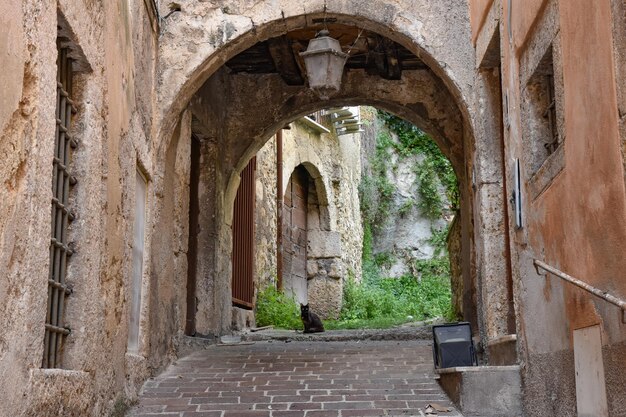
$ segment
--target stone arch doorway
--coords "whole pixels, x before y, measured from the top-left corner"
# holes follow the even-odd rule
[[[337,317],[341,304],[342,287],[341,282],[341,246],[339,235],[331,230],[331,226],[327,194],[319,172],[311,163],[306,162],[294,167],[284,192],[283,219],[282,285],[285,292],[293,296],[299,303],[310,304],[312,309],[325,318]]]
[[[481,296],[507,299],[506,289],[479,273],[483,257],[495,264],[502,263],[503,243],[494,244],[495,240],[504,240],[503,215],[491,216],[488,212],[504,212],[502,195],[492,196],[475,191],[492,176],[502,185],[503,177],[500,161],[483,154],[492,139],[486,127],[499,123],[499,119],[470,110],[474,101],[475,67],[474,52],[470,41],[467,5],[453,0],[439,2],[419,1],[400,1],[392,5],[377,1],[365,9],[361,1],[349,0],[331,5],[315,0],[303,10],[301,5],[286,4],[277,8],[270,2],[258,2],[249,8],[210,9],[205,3],[192,4],[164,27],[158,112],[162,115],[156,146],[161,151],[176,133],[176,127],[186,116],[195,135],[202,138],[200,178],[211,179],[200,184],[210,204],[199,215],[198,223],[205,226],[196,239],[208,243],[199,255],[196,275],[198,282],[196,326],[200,334],[228,332],[230,325],[229,291],[232,206],[241,170],[274,132],[290,121],[324,107],[367,104],[390,111],[418,126],[430,134],[452,162],[460,183],[461,197],[461,260],[464,288],[464,315],[477,329],[479,325],[488,330],[486,338],[490,339],[511,331],[507,324],[508,308],[495,308]],[[289,70],[281,62],[280,44],[289,33],[318,30],[327,21],[356,38],[364,31],[392,49],[409,53],[416,66],[395,75],[361,68],[345,71],[342,90],[334,97],[322,103],[306,86],[288,82]],[[274,71],[236,71],[231,64],[237,55],[257,48],[267,48],[274,61]],[[484,230],[495,230],[487,243]],[[506,268],[495,267],[493,276]],[[389,68],[394,59],[387,59],[385,68]],[[279,45],[274,53],[271,44]]]

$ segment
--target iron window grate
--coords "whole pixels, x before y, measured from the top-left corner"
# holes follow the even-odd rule
[[[66,274],[68,259],[73,253],[68,240],[68,226],[75,216],[69,208],[69,188],[77,182],[71,175],[69,169],[71,158],[71,149],[76,147],[76,142],[69,133],[72,114],[77,111],[71,98],[72,92],[72,59],[68,56],[69,48],[58,47],[57,68],[57,95],[55,141],[53,165],[51,225],[50,262],[48,285],[48,297],[45,330],[43,368],[54,368],[61,367],[62,354],[64,338],[70,333],[70,329],[64,325],[63,319],[65,304],[65,297],[72,292],[66,281]]]

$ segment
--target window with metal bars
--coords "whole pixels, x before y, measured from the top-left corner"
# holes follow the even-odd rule
[[[50,254],[50,264],[48,280],[48,295],[44,345],[44,353],[42,367],[47,368],[57,368],[62,366],[63,347],[66,336],[70,334],[70,329],[64,323],[64,313],[66,297],[73,292],[66,282],[66,275],[68,260],[73,253],[68,237],[68,226],[75,216],[69,206],[69,198],[70,188],[77,182],[70,172],[71,154],[76,144],[69,131],[71,123],[72,114],[77,111],[71,98],[72,92],[72,60],[69,56],[69,48],[63,47],[58,44],[57,75],[56,130],[55,128],[52,186],[51,233]]]
[[[562,142],[559,130],[559,116],[557,102],[557,91],[555,87],[555,72],[553,47],[549,46],[537,66],[533,74],[529,79],[525,95],[526,114],[530,141],[527,145],[529,166],[532,174],[536,173],[550,155],[556,152]]]

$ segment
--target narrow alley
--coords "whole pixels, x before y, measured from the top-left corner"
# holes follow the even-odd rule
[[[431,345],[424,341],[292,342],[274,341],[232,346],[212,346],[205,350],[195,352],[171,365],[164,373],[145,384],[139,403],[128,415],[135,417],[177,416],[182,417],[286,417],[290,416],[323,417],[372,416],[423,416],[429,404],[437,404],[454,410],[431,415],[444,416],[459,416],[434,378]]]
[[[0,417],[303,416],[626,417],[626,0],[0,0]],[[410,339],[353,338],[353,333],[400,328]],[[289,333],[284,340],[251,340],[268,329]],[[428,404],[452,409],[430,414]],[[435,371],[431,343],[436,343]]]

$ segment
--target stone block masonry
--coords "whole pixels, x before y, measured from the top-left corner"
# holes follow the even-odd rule
[[[283,131],[283,185],[288,188],[293,172],[300,167],[306,170],[309,181],[307,196],[306,231],[299,231],[297,235],[306,239],[301,246],[306,252],[306,259],[286,259],[283,264],[284,288],[293,294],[299,302],[308,303],[315,312],[324,318],[337,318],[341,309],[343,286],[349,271],[360,278],[361,262],[362,230],[358,194],[361,164],[360,159],[360,135],[348,135],[338,136],[333,133],[319,133],[298,120],[290,124],[291,129]],[[276,148],[275,139],[270,139],[257,154],[258,167],[257,174],[255,277],[258,289],[275,284],[276,270],[276,174]],[[288,246],[294,251],[287,239],[291,232],[286,231],[283,244],[286,252]],[[289,216],[286,210],[282,216]],[[283,229],[288,227],[283,222]]]

